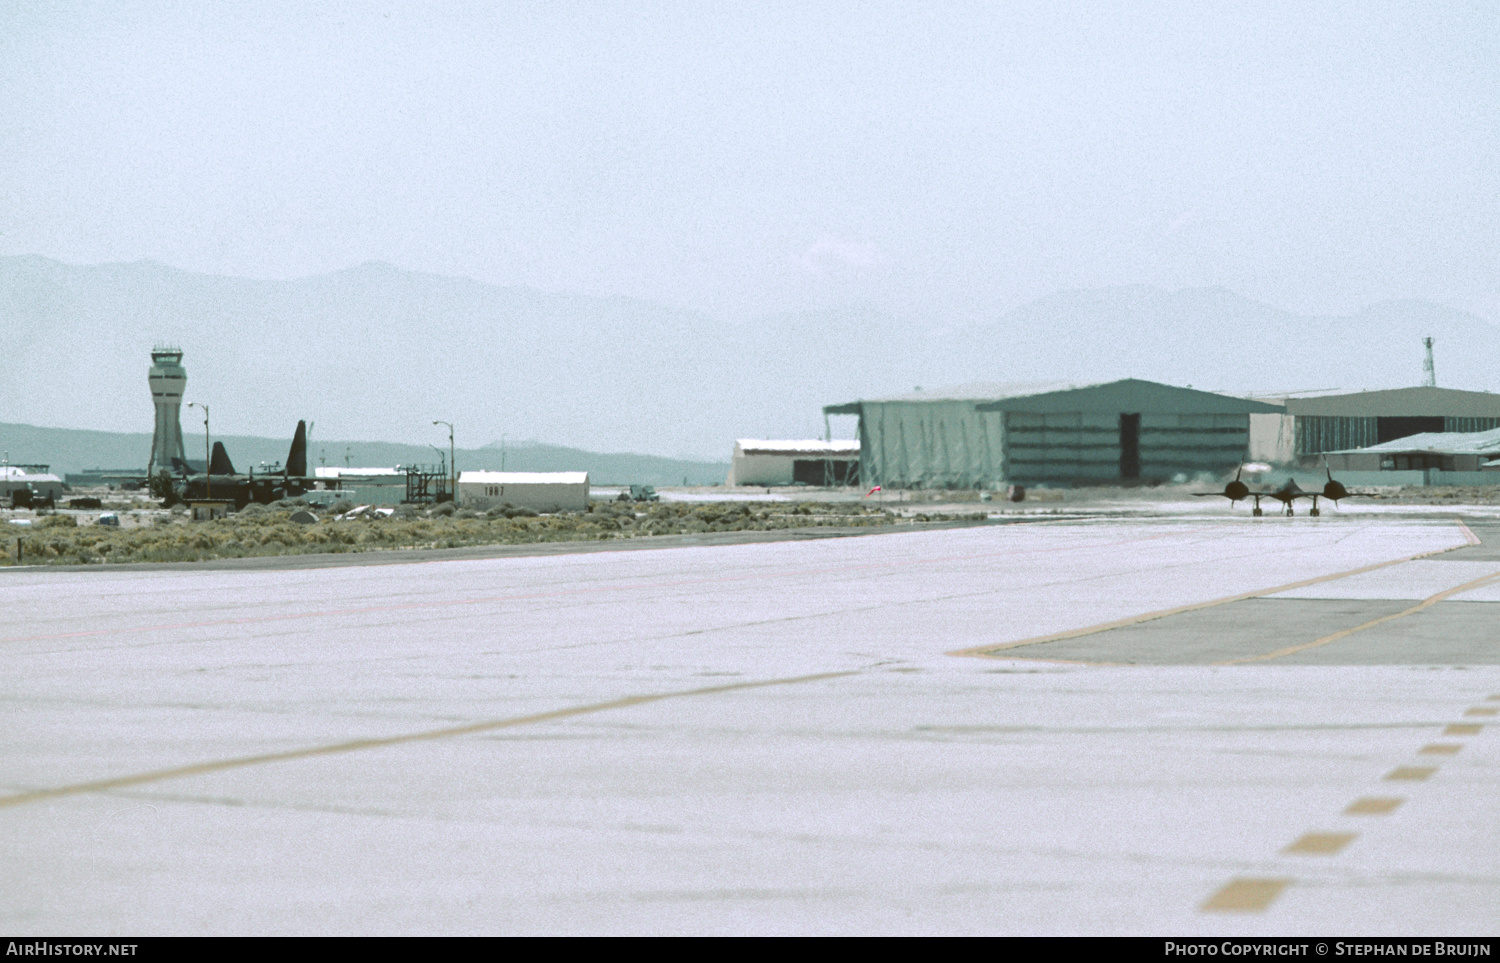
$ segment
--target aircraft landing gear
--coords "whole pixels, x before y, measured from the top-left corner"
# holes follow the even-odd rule
[[[1318,508],[1315,507],[1311,509],[1310,514],[1313,516],[1318,516],[1321,514]]]
[[[1263,516],[1263,510],[1258,506],[1253,509],[1253,516]]]

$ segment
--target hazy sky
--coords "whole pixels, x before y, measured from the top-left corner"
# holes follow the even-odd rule
[[[860,301],[915,318],[985,316],[1062,288],[1144,283],[1173,287],[1219,285],[1294,311],[1345,312],[1387,298],[1429,298],[1500,320],[1500,4],[1224,4],[638,3],[263,4],[0,2],[0,250],[86,263],[150,258],[195,271],[286,278],[370,261],[556,291],[639,296],[731,317]]]

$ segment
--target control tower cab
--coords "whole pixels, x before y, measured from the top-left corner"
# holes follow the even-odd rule
[[[153,362],[148,378],[155,408],[155,428],[148,474],[153,474],[163,469],[172,470],[186,469],[186,461],[180,424],[180,409],[187,378],[181,362],[183,351],[174,346],[158,345],[151,352]]]

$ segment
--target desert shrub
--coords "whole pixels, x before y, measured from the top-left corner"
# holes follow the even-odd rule
[[[332,505],[330,510],[336,514],[341,514],[346,513],[356,507],[352,502],[346,499],[339,499]]]
[[[161,469],[149,478],[149,490],[153,497],[163,499],[163,507],[170,507],[178,502],[171,474],[167,469]]]
[[[429,514],[435,516],[450,517],[455,513],[456,507],[453,502],[449,501],[437,505],[430,510]]]
[[[50,514],[41,520],[39,527],[46,529],[59,528],[77,528],[78,524],[75,516],[67,515],[54,514]]]

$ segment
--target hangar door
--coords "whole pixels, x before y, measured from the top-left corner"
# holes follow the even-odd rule
[[[1247,455],[1250,422],[1246,414],[1046,413],[1007,412],[1005,423],[1006,477],[1017,482],[1044,483],[1104,484],[1121,480],[1166,481],[1179,474],[1218,473],[1234,467]]]
[[[1108,482],[1119,478],[1121,466],[1121,424],[1118,415],[1095,413],[1048,413],[1006,412],[1005,417],[1005,473],[1008,480],[1030,483]]]

